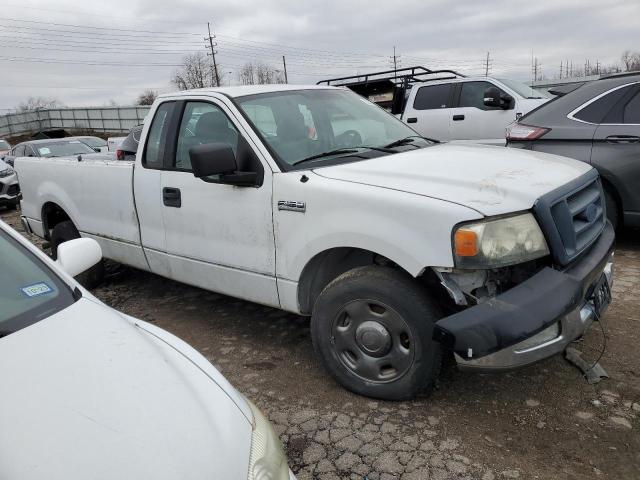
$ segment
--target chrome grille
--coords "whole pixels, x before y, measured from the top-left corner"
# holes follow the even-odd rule
[[[606,221],[605,201],[600,180],[595,170],[591,171],[566,185],[540,198],[536,204],[534,210],[548,243],[555,261],[561,265],[566,265],[576,258],[596,240],[604,228]]]

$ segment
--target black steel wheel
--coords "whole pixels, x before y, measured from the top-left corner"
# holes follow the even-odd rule
[[[366,396],[391,400],[411,398],[421,390],[431,388],[440,370],[442,355],[440,345],[432,340],[433,323],[440,317],[439,310],[414,279],[405,273],[396,269],[376,266],[367,266],[353,269],[337,278],[326,287],[316,301],[311,322],[312,339],[317,353],[325,366],[335,379],[347,389]]]

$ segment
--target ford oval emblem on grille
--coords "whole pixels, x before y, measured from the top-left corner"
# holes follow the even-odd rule
[[[598,213],[598,207],[594,204],[589,204],[580,214],[581,219],[590,223],[592,223],[596,220]]]

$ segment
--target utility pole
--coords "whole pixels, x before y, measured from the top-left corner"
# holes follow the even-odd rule
[[[220,86],[220,82],[218,72],[215,55],[218,52],[214,50],[214,46],[217,46],[217,43],[214,43],[213,40],[216,37],[211,35],[210,24],[208,21],[207,25],[208,29],[208,37],[205,37],[205,41],[207,40],[209,41],[209,45],[211,52],[210,54],[212,58],[212,87],[214,79],[215,77],[215,86]]]
[[[538,80],[538,72],[541,66],[542,65],[538,63],[538,60],[536,56],[534,59],[534,61],[532,66],[533,80],[536,81]]]
[[[401,56],[396,54],[396,48],[394,45],[393,50],[393,56],[390,57],[393,63],[394,75],[394,80],[397,80],[397,68],[400,57]]]
[[[487,52],[485,64],[485,77],[488,77],[488,75],[490,68],[490,63],[491,61],[490,56],[490,52]]]
[[[285,84],[288,84],[287,69],[286,64],[286,60],[284,54],[282,57],[283,61],[284,73]]]
[[[562,79],[563,77],[563,62],[561,59],[560,66],[560,74],[559,78]]]

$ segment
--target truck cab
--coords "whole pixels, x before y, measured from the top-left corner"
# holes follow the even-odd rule
[[[534,89],[520,82],[484,76],[469,77],[452,70],[432,70],[422,67],[407,67],[409,68],[320,81],[329,85],[344,86],[364,96],[373,102],[395,114],[422,136],[444,142],[478,143],[505,146],[505,128],[525,114],[549,100],[549,94]]]
[[[411,89],[401,119],[412,126],[417,132],[426,137],[446,141],[467,142],[498,145],[505,145],[504,135],[506,127],[528,112],[548,101],[547,95],[518,82],[487,77],[463,77],[453,79],[433,81],[414,85]]]

